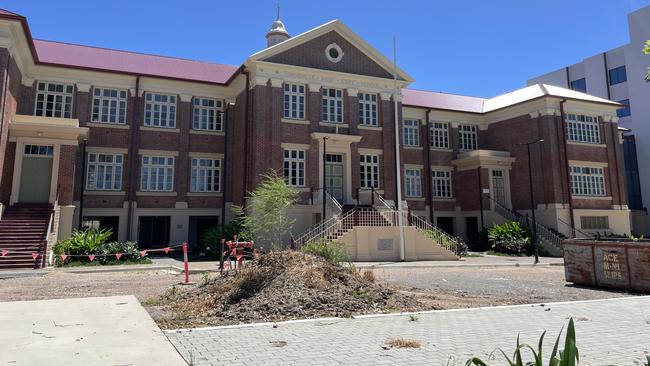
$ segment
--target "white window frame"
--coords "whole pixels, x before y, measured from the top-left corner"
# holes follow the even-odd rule
[[[93,96],[91,116],[91,122],[110,124],[126,124],[126,119],[128,91],[121,89],[97,87],[93,87]]]
[[[299,149],[284,149],[283,154],[283,172],[285,180],[288,186],[299,187],[305,187],[306,163],[306,151]]]
[[[142,156],[141,179],[140,185],[141,191],[149,191],[172,192],[174,188],[174,172],[175,158],[170,156]]]
[[[199,158],[191,158],[190,192],[221,192],[221,159]]]
[[[420,147],[420,120],[412,119],[403,119],[403,125],[402,129],[403,133],[403,145],[413,147]]]
[[[459,137],[459,150],[465,151],[474,150],[478,149],[477,133],[478,129],[476,125],[466,125],[461,124],[458,129]]]
[[[452,198],[453,196],[451,171],[445,170],[432,170],[432,196],[436,198]]]
[[[430,147],[437,149],[450,149],[449,137],[450,123],[446,122],[432,122],[430,126]]]
[[[192,102],[193,110],[193,125],[192,129],[195,130],[210,131],[219,132],[223,131],[223,100],[211,98],[199,97],[194,97]]]
[[[604,167],[593,167],[570,165],[571,189],[572,196],[606,196],[606,189],[604,171]]]
[[[358,93],[359,111],[359,124],[365,126],[371,126],[376,127],[378,123],[377,120],[377,94],[367,93]]]
[[[72,84],[41,81],[36,82],[36,94],[34,108],[34,115],[37,116],[64,118],[72,118],[74,94],[74,87]]]
[[[370,188],[379,189],[379,155],[375,154],[360,154],[360,187],[370,189]]]
[[[411,168],[405,168],[404,177],[405,185],[405,196],[409,198],[417,198],[422,197],[421,180],[421,169]]]
[[[328,123],[344,123],[344,94],[342,89],[332,88],[322,88],[321,96],[322,98],[322,121]]]
[[[91,191],[120,191],[121,187],[123,172],[123,163],[124,159],[122,154],[103,153],[94,153],[88,153],[86,172],[86,185],[85,189]]]
[[[588,115],[572,113],[567,113],[565,117],[567,122],[567,140],[575,142],[596,144],[600,144],[600,134],[598,121],[598,117]]]
[[[144,125],[148,127],[165,128],[175,128],[176,122],[177,96],[172,94],[168,94],[152,92],[145,92],[145,112]]]
[[[284,104],[284,110],[283,114],[284,118],[299,120],[305,120],[305,112],[306,88],[304,84],[288,83],[284,83],[283,88],[284,94],[283,98]]]

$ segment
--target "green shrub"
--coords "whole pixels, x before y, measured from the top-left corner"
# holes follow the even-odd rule
[[[137,242],[129,242],[131,241],[122,243],[118,242],[114,242],[106,243],[102,244],[98,250],[98,255],[108,255],[120,253],[123,253],[122,260],[136,260],[136,261],[141,259],[140,252]],[[98,257],[100,261],[105,262],[112,260],[114,257],[106,257]]]
[[[502,224],[495,225],[488,230],[488,237],[492,245],[492,250],[496,252],[507,254],[520,255],[530,254],[532,251],[531,237],[529,229],[517,222],[513,221]]]
[[[236,234],[239,241],[247,241],[247,238],[243,237],[241,233],[241,227],[239,221],[236,220],[224,225],[224,236],[222,236],[220,225],[211,227],[204,232],[199,239],[198,248],[197,246],[196,251],[201,257],[215,258],[219,258],[219,250],[222,237],[226,238],[226,240],[232,240]]]
[[[58,241],[54,246],[53,250],[56,255],[64,254],[73,255],[83,255],[98,254],[99,247],[106,242],[113,232],[109,229],[103,229],[90,228],[83,230],[75,230],[69,238]]]
[[[53,248],[54,258],[56,266],[98,265],[107,264],[136,263],[150,263],[149,259],[140,257],[140,251],[136,242],[106,242],[113,232],[109,229],[103,229],[89,228],[85,230],[76,230],[72,233],[71,237],[57,242]],[[71,257],[64,262],[61,259],[61,254],[84,257]],[[119,261],[112,254],[123,253],[123,255]],[[96,258],[91,262],[87,255],[96,255]]]
[[[332,263],[337,264],[349,261],[349,255],[345,246],[345,244],[338,242],[333,242],[315,241],[304,245],[301,249],[302,252],[322,257],[328,261]]]

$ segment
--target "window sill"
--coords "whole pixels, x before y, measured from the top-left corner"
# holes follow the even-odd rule
[[[358,129],[363,130],[381,131],[384,129],[382,127],[374,126],[362,125],[358,125]]]
[[[425,201],[425,198],[423,197],[406,197],[405,199],[408,201]]]
[[[222,192],[188,192],[186,195],[189,197],[222,197]]]
[[[168,132],[179,133],[181,129],[175,128],[156,127],[148,126],[140,126],[140,130],[147,131],[164,132]]]
[[[435,152],[453,152],[453,149],[443,148],[438,148],[432,147],[431,146],[430,151]]]
[[[320,126],[333,127],[345,128],[349,128],[349,125],[345,123],[341,123],[329,122],[321,121],[319,124]]]
[[[311,189],[309,187],[299,186],[287,186],[299,192],[311,192]]]
[[[431,199],[435,202],[456,202],[456,199],[452,197],[451,198],[439,197],[434,197]]]
[[[161,191],[137,191],[135,196],[156,196],[173,197],[177,196],[177,192]]]
[[[312,123],[308,120],[295,119],[285,118],[281,118],[281,122],[284,123],[294,124],[305,125],[309,125]]]
[[[587,200],[612,200],[612,196],[586,196],[572,195],[573,200],[574,199]]]
[[[205,135],[218,136],[225,136],[225,132],[221,131],[200,130],[199,130],[192,129],[188,132],[191,134]]]
[[[414,146],[402,145],[403,149],[410,150],[422,150],[424,149],[420,146]]]
[[[101,190],[84,190],[83,194],[86,195],[93,195],[114,196],[122,196],[126,194],[126,192],[125,191],[121,191]]]
[[[606,148],[606,145],[604,144],[591,143],[581,142],[571,141],[567,141],[567,145],[585,146],[602,148]]]
[[[102,128],[123,129],[127,130],[130,129],[130,125],[120,124],[109,123],[91,122],[86,122],[86,127]]]

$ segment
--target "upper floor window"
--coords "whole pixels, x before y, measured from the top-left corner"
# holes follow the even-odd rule
[[[629,99],[625,99],[618,102],[627,106],[626,107],[618,109],[617,112],[617,117],[622,118],[622,117],[626,117],[631,115],[630,102],[630,100]]]
[[[35,110],[35,116],[71,118],[72,114],[73,95],[74,85],[67,84],[44,82],[39,81],[37,84],[37,88]]]
[[[566,114],[567,124],[567,132],[568,134],[567,139],[570,141],[599,144],[600,142],[599,133],[599,129],[596,117],[586,115],[572,114]]]
[[[305,150],[289,149],[284,149],[284,177],[288,186],[297,186],[301,187],[305,185]]]
[[[124,124],[126,119],[127,93],[125,90],[121,90],[95,87],[93,90],[93,103],[91,121],[94,122],[118,124]]]
[[[284,89],[284,117],[292,119],[299,119],[301,120],[305,118],[305,86],[301,84],[293,84],[285,83],[283,87]]]
[[[433,197],[442,198],[452,198],[452,190],[451,171],[432,170],[432,185]]]
[[[379,156],[372,154],[361,154],[360,157],[360,174],[361,188],[379,188]]]
[[[173,187],[174,169],[174,157],[156,156],[143,156],[142,159],[141,184],[141,191],[172,191]]]
[[[610,85],[614,85],[625,82],[627,81],[626,68],[625,64],[622,66],[618,67],[608,70],[609,76],[609,81]]]
[[[403,124],[403,144],[406,146],[420,146],[419,125],[419,120],[404,119]]]
[[[570,89],[581,92],[586,93],[587,90],[586,85],[586,80],[585,78],[581,78],[570,82]]]
[[[151,93],[147,92],[145,95],[145,114],[144,125],[148,126],[166,128],[175,128],[176,106],[176,96],[156,93]]]
[[[218,100],[206,98],[195,97],[193,101],[194,108],[193,115],[193,129],[197,130],[218,131],[222,131],[222,108],[223,104],[222,100]]]
[[[474,125],[459,125],[459,150],[477,150],[477,127]]]
[[[322,88],[322,118],[324,122],[337,123],[343,123],[343,91],[340,89],[326,88]]]
[[[570,166],[571,186],[572,194],[582,196],[605,196],[605,190],[604,169],[601,167],[594,167]]]
[[[449,123],[435,122],[430,125],[430,147],[434,148],[449,149]]]
[[[359,124],[369,126],[377,126],[377,94],[362,93],[358,93],[359,109]]]
[[[112,190],[119,191],[121,188],[123,156],[123,154],[88,153],[86,188],[88,190]]]
[[[422,197],[421,186],[421,169],[405,169],[405,197]]]
[[[191,181],[190,188],[191,192],[220,192],[220,182],[221,160],[217,159],[192,158],[191,163]]]

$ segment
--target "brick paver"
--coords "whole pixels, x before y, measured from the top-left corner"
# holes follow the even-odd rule
[[[168,331],[166,335],[188,362],[192,357],[195,365],[385,365],[391,364],[408,365],[462,365],[472,354],[486,358],[497,347],[503,347],[510,355],[519,332],[523,343],[535,345],[544,329],[548,331],[544,345],[548,356],[561,327],[567,324],[570,316],[576,321],[577,340],[581,355],[581,365],[632,365],[650,351],[650,296],[590,301],[516,306],[461,310],[450,310],[419,314],[417,321],[410,321],[408,315],[397,315],[363,318],[280,323],[275,328],[271,325],[195,329],[191,331]],[[418,349],[384,349],[385,342],[394,337],[418,340],[422,346]],[[490,363],[496,365],[506,364],[500,357]]]

